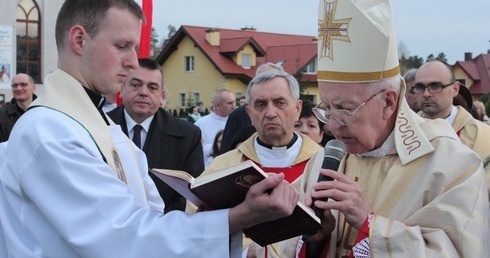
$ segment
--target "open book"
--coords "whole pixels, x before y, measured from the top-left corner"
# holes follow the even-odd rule
[[[199,176],[198,178],[194,178],[189,174],[183,171],[163,169],[150,169],[150,171],[196,206],[209,210],[231,208],[239,204],[244,201],[248,190],[250,186],[262,180],[268,176],[265,172],[252,161],[248,160],[236,165]],[[245,234],[258,244],[263,246],[301,235],[315,233],[322,228],[320,220],[310,209],[299,201],[293,212],[290,216],[272,221],[262,223],[243,230]]]

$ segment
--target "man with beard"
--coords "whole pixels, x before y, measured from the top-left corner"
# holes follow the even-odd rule
[[[439,60],[434,60],[426,63],[419,68],[415,77],[415,83],[412,90],[415,94],[421,110],[420,115],[425,118],[430,119],[434,119],[441,118],[446,120],[453,128],[463,144],[467,146],[478,154],[483,161],[490,155],[490,149],[488,143],[490,143],[490,126],[476,119],[463,107],[453,105],[453,100],[458,94],[460,87],[466,87],[458,82],[451,67],[446,63]],[[490,166],[484,164],[486,172],[486,184],[490,186]]]

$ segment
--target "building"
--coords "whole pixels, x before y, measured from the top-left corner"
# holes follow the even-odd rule
[[[486,54],[481,54],[474,58],[472,57],[472,53],[466,52],[464,61],[458,61],[453,65],[453,69],[455,74],[456,79],[461,83],[468,87],[473,97],[473,100],[476,100],[480,97],[490,92],[490,53]]]
[[[7,62],[4,60],[11,56],[10,73],[11,77],[17,73],[22,72],[30,74],[34,79],[37,86],[37,92],[42,91],[42,84],[44,77],[57,67],[57,51],[55,39],[55,24],[57,15],[64,1],[62,0],[0,0],[0,26],[4,28],[8,27],[12,28],[13,35],[12,49],[2,53],[0,56],[0,63]],[[10,87],[3,85],[0,88],[0,95],[8,102],[12,97],[12,93]]]
[[[217,89],[226,88],[233,92],[237,99],[245,93],[249,81],[255,76],[256,70],[263,63],[270,62],[282,65],[286,72],[296,77],[300,83],[302,89],[301,98],[319,102],[316,73],[316,62],[317,48],[316,37],[260,32],[253,28],[244,28],[239,30],[191,26],[183,25],[179,29],[163,48],[156,60],[163,66],[165,85],[169,92],[167,108],[172,110],[186,109],[200,102],[210,111],[212,104],[212,97]]]
[[[297,77],[303,90],[301,97],[319,103],[316,79],[316,38],[312,36],[302,36],[260,32],[252,28],[237,30],[190,26],[182,26],[170,40],[156,59],[164,67],[165,84],[169,91],[168,109],[185,108],[201,101],[209,110],[214,90],[221,88],[228,88],[238,97],[245,94],[246,85],[253,77],[258,66],[266,62],[281,63],[286,71]],[[12,49],[6,51],[0,43],[0,65],[9,62],[9,77],[23,71],[32,75],[37,85],[37,94],[42,93],[43,78],[57,67],[57,52],[55,38],[55,25],[57,14],[65,0],[0,0],[0,34],[6,28],[12,28]],[[481,54],[474,58],[471,53],[465,53],[465,61],[457,61],[453,66],[457,79],[469,88],[475,100],[490,91],[490,53]],[[6,84],[0,84],[0,98],[9,101],[12,97],[11,88]],[[11,61],[5,61],[8,56]]]

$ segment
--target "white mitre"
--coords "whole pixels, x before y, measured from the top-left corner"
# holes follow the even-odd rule
[[[394,20],[390,0],[319,0],[318,72],[317,76],[319,82],[353,83],[366,83],[380,81],[398,76],[401,81],[397,119],[394,130],[395,145],[403,165],[430,152],[434,149],[418,124],[425,122],[411,111],[404,97],[406,87],[404,81],[401,77],[394,26]]]

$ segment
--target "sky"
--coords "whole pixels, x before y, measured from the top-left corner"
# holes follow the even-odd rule
[[[464,61],[464,52],[473,52],[473,57],[486,52],[490,49],[490,4],[490,0],[396,0],[392,1],[398,45],[403,45],[405,55],[422,57],[425,61],[428,55],[432,54],[436,56],[441,52],[445,53],[449,63],[453,64],[457,61]],[[167,26],[172,25],[177,29],[182,25],[213,27],[227,29],[239,29],[245,27],[253,27],[262,32],[281,33],[298,35],[317,36],[318,1],[308,0],[249,0],[245,1],[229,0],[181,0],[177,1],[163,0],[153,0],[153,26],[159,36],[160,43],[168,34]]]

